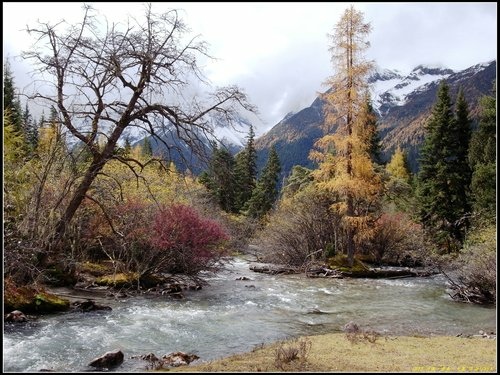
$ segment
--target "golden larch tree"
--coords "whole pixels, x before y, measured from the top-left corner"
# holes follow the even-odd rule
[[[363,242],[370,238],[372,225],[377,217],[382,187],[380,176],[376,173],[370,154],[371,147],[368,127],[373,123],[367,104],[368,96],[367,77],[374,64],[364,58],[364,52],[370,46],[366,38],[371,30],[370,24],[364,22],[362,12],[356,11],[352,6],[345,11],[330,37],[331,43],[329,50],[335,74],[325,82],[329,89],[323,96],[325,104],[325,135],[314,144],[317,149],[311,152],[311,158],[319,162],[319,167],[314,173],[318,188],[333,194],[336,200],[332,208],[342,215],[342,224],[346,237],[345,243],[349,264],[353,265],[354,255]]]

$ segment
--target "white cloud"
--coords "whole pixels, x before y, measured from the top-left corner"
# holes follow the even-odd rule
[[[201,61],[207,76],[214,85],[239,84],[258,107],[266,128],[273,126],[288,112],[298,110],[310,104],[318,91],[324,90],[322,83],[331,73],[327,35],[332,29],[349,3],[188,3],[152,3],[153,10],[157,12],[171,8],[181,9],[180,14],[195,35],[208,42],[210,54],[218,59]],[[372,24],[373,30],[369,38],[371,45],[367,56],[375,60],[380,67],[408,71],[419,64],[440,64],[456,70],[496,58],[497,32],[496,3],[353,3],[355,8],[364,12],[366,21]],[[16,82],[20,87],[29,82],[28,65],[13,57],[29,47],[32,41],[26,32],[18,31],[28,25],[33,26],[37,20],[55,22],[65,19],[69,23],[78,22],[82,14],[81,3],[3,3],[4,56],[9,56],[14,69]],[[124,20],[127,14],[138,17],[143,13],[143,3],[90,3],[111,21]]]

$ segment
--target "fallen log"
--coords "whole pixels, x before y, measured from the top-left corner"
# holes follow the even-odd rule
[[[286,266],[274,266],[264,265],[260,266],[254,265],[249,267],[249,269],[255,272],[275,275],[276,274],[293,274],[300,273],[300,270],[297,268]]]
[[[306,270],[306,276],[309,278],[317,278],[321,277],[334,278],[342,278],[344,277],[341,272],[337,270],[324,267],[320,267],[318,268],[311,268]]]

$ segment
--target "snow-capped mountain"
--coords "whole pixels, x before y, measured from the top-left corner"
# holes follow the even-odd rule
[[[424,65],[419,65],[409,72],[385,69],[378,69],[369,77],[373,106],[378,115],[378,128],[382,141],[383,158],[388,160],[398,145],[407,151],[411,169],[416,172],[418,166],[419,149],[424,135],[423,127],[434,103],[439,82],[444,79],[450,86],[450,95],[455,96],[459,87],[463,88],[471,116],[478,118],[478,98],[484,95],[490,95],[493,83],[496,78],[496,60],[475,65],[467,69],[457,72],[443,67]],[[246,144],[250,124],[254,124],[258,168],[261,169],[267,159],[271,146],[275,146],[281,162],[282,170],[282,177],[286,177],[294,165],[314,167],[309,157],[309,153],[315,141],[322,136],[323,110],[324,101],[318,96],[310,106],[296,112],[290,112],[265,134],[260,134],[261,127],[255,125],[261,122],[251,117],[240,117],[229,127],[224,118],[212,117],[210,121],[216,139],[226,145],[232,152],[236,152]],[[173,134],[166,134],[167,142],[175,145],[179,151],[179,155],[175,152],[168,154],[181,170],[189,169],[195,173],[205,169],[202,161],[193,153],[191,148],[179,141]],[[139,142],[145,137],[143,133],[130,134],[132,144]],[[161,151],[162,145],[152,142],[152,147]],[[190,157],[189,163],[181,158],[180,153]],[[210,148],[208,139],[201,147]]]
[[[470,116],[476,121],[479,111],[478,101],[481,96],[492,94],[493,83],[496,78],[496,59],[488,62],[478,64],[464,70],[456,72],[446,68],[426,65],[418,65],[411,72],[405,73],[396,70],[378,69],[371,75],[370,80],[373,107],[378,115],[377,127],[382,141],[382,152],[384,160],[389,160],[395,148],[401,146],[407,153],[412,171],[417,171],[420,146],[424,137],[424,126],[435,102],[439,82],[444,79],[450,86],[450,94],[453,100],[456,96],[458,89],[461,88],[469,105]],[[298,165],[311,168],[315,166],[309,158],[309,154],[316,140],[323,135],[322,125],[324,121],[323,107],[324,103],[318,96],[311,105],[295,113],[287,115],[264,135],[256,139],[257,159],[258,168],[262,168],[266,160],[271,146],[275,146],[282,165],[282,177],[287,177],[293,166]]]
[[[454,71],[443,67],[423,65],[419,65],[410,72],[405,74],[397,70],[381,69],[377,69],[370,77],[368,81],[370,85],[373,106],[380,116],[385,116],[392,107],[404,105],[408,101],[410,94],[421,91],[425,91],[429,83],[438,81],[448,78]]]
[[[212,128],[214,137],[210,140],[216,140],[226,145],[231,145],[237,147],[243,147],[246,143],[246,137],[248,136],[249,128],[252,123],[249,119],[240,116],[234,120],[232,124],[228,125],[225,119],[215,116],[211,116],[209,120],[211,128]],[[127,137],[129,142],[133,145],[140,142],[145,138],[149,136],[149,132],[143,129],[137,127],[131,126],[125,129],[124,134],[125,134],[122,138],[122,143]]]

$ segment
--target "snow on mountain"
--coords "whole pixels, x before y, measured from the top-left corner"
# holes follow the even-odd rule
[[[218,140],[227,145],[233,145],[239,147],[243,147],[246,143],[246,139],[245,139],[248,135],[250,124],[245,120],[237,121],[234,125],[230,126],[224,125],[214,127],[214,134]]]
[[[243,147],[246,143],[249,132],[250,125],[257,122],[241,116],[236,117],[231,125],[228,124],[224,116],[220,116],[215,113],[208,118],[208,120],[214,136],[207,140],[207,146],[210,140],[220,142],[228,146],[234,146],[238,148]],[[122,147],[126,138],[133,145],[141,141],[150,135],[146,130],[135,126],[130,126],[125,129],[124,133],[119,142]],[[167,129],[158,133],[160,135],[169,133],[168,126]],[[254,124],[254,131],[258,137],[260,132],[256,130]],[[209,137],[209,133],[205,134]]]
[[[369,80],[374,109],[383,117],[391,107],[404,105],[408,98],[409,94],[423,90],[430,83],[444,79],[454,73],[453,70],[439,66],[419,65],[406,75],[396,70],[378,69],[370,76]]]
[[[455,80],[457,81],[461,81],[469,78],[480,72],[492,64],[495,60],[491,60],[491,61],[480,63],[470,67],[466,69],[455,74]]]

